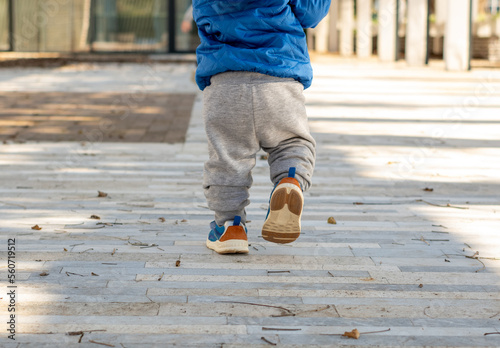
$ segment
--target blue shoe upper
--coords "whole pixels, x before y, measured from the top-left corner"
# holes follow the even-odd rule
[[[219,240],[224,233],[225,232],[227,223],[226,224],[222,226],[218,226],[216,222],[212,221],[210,224],[211,231],[209,232],[208,239],[212,242]],[[239,216],[235,216],[232,226],[238,226],[241,224],[244,228],[244,229],[247,234],[247,230],[245,225],[241,223],[241,217]]]
[[[225,227],[223,226],[218,226],[215,221],[212,221],[210,224],[211,231],[209,232],[208,239],[213,242],[218,241],[225,231]]]

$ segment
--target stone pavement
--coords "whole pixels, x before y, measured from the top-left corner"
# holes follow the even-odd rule
[[[315,82],[306,94],[311,129],[318,142],[318,159],[313,188],[307,193],[301,239],[290,245],[272,245],[259,237],[271,188],[267,163],[260,152],[253,174],[252,203],[248,208],[250,255],[218,256],[204,246],[210,216],[200,187],[203,163],[207,155],[201,119],[201,96],[191,81],[192,65],[78,65],[52,69],[0,69],[0,91],[128,92],[145,76],[158,77],[141,82],[143,92],[197,94],[185,144],[82,142],[8,142],[0,146],[0,213],[1,257],[0,343],[1,347],[165,347],[331,346],[500,347],[500,124],[500,70],[476,70],[469,73],[445,73],[440,66],[409,68],[402,65],[320,58],[315,64]],[[15,238],[15,288],[8,288],[8,239]],[[15,305],[16,342],[7,338],[9,302]],[[356,327],[362,334],[358,340],[340,336]],[[337,224],[326,223],[333,216]]]
[[[16,142],[33,141],[81,141],[106,142],[165,142],[169,143],[184,142],[190,118],[195,95],[189,94],[150,93],[138,95],[134,98],[125,93],[37,92],[0,92],[0,103],[3,107],[0,111],[0,141],[11,140]]]

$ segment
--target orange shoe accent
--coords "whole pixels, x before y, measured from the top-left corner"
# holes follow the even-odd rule
[[[229,226],[225,232],[218,241],[222,242],[230,240],[243,240],[247,241],[247,236],[242,226]]]
[[[300,189],[300,185],[296,178],[285,177],[280,181],[278,185],[282,184],[287,183],[293,184],[299,187]]]

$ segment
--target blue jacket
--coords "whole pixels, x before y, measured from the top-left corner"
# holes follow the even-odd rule
[[[210,84],[210,76],[227,71],[251,71],[278,77],[293,78],[302,83],[306,89],[312,84],[312,69],[307,49],[306,37],[303,29],[315,27],[328,12],[331,0],[193,0],[193,17],[198,27],[201,43],[197,50],[197,56],[198,66],[196,74],[196,81],[201,91]]]

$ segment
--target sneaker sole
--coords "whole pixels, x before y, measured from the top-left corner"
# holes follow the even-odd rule
[[[248,246],[248,242],[244,240],[228,240],[223,242],[217,241],[213,242],[207,239],[206,245],[208,248],[213,250],[220,254],[225,254],[248,253],[249,251]]]
[[[276,243],[283,244],[289,243],[294,241],[299,237],[301,230],[301,216],[303,205],[303,196],[301,191],[294,184],[285,184],[273,193],[270,204],[270,210],[269,215],[264,224],[262,230],[262,235],[265,240]]]

